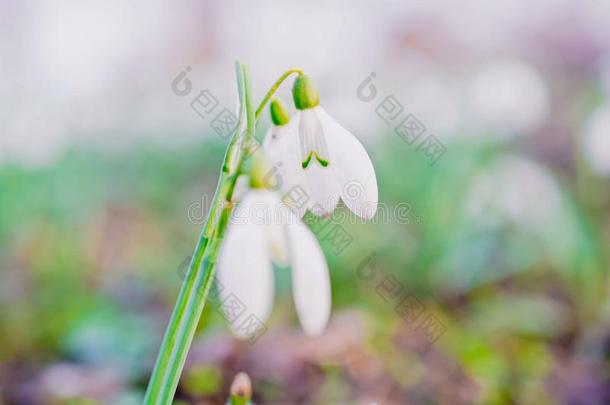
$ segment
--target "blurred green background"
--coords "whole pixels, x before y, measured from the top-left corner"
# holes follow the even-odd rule
[[[601,192],[606,183],[576,166],[568,170],[539,165],[520,153],[517,146],[473,139],[447,144],[447,153],[433,166],[396,136],[388,133],[384,141],[370,149],[380,181],[381,202],[408,202],[412,208],[404,223],[349,224],[344,215],[342,224],[355,240],[337,255],[328,240],[322,241],[331,269],[333,292],[333,318],[328,333],[318,339],[303,336],[296,322],[286,273],[278,274],[279,298],[267,332],[253,345],[235,342],[214,306],[206,308],[178,395],[185,399],[206,398],[213,403],[225,394],[233,374],[242,369],[250,373],[260,400],[296,403],[305,398],[322,403],[346,403],[362,399],[410,402],[554,403],[562,398],[608,398],[607,357],[609,338],[606,290],[608,231],[608,193]],[[170,153],[144,145],[128,152],[110,156],[72,149],[52,169],[28,170],[7,164],[0,173],[0,204],[0,227],[2,282],[0,359],[3,394],[9,403],[71,403],[68,398],[90,398],[92,402],[138,403],[181,281],[181,268],[201,228],[188,220],[188,207],[212,192],[224,145],[213,141]],[[444,325],[444,332],[432,343],[416,328],[417,322],[405,322],[377,290],[387,275],[394,275],[405,289]],[[503,200],[482,200],[480,210],[470,208],[480,176],[492,176],[495,194],[517,193],[524,209],[512,213]],[[553,212],[539,210],[545,186],[558,193]],[[364,265],[376,266],[379,275],[368,281],[356,273]],[[531,187],[523,175],[549,182]],[[362,264],[374,251],[374,263]],[[548,215],[541,227],[536,222]]]
[[[373,8],[363,3],[312,4],[265,2],[249,11],[233,2],[189,2],[174,9],[159,2],[136,2],[129,7],[113,2],[84,7],[75,2],[33,9],[15,4],[2,5],[8,36],[2,38],[10,72],[0,91],[7,91],[0,118],[5,119],[0,147],[0,404],[140,404],[157,351],[218,176],[225,144],[170,88],[171,80],[187,65],[192,66],[194,89],[210,88],[226,107],[233,100],[232,61],[236,56],[250,60],[257,97],[287,66],[300,65],[317,78],[325,108],[364,142],[374,163],[386,216],[362,224],[341,207],[328,222],[341,225],[354,240],[340,252],[320,233],[332,277],[333,311],[327,333],[315,338],[304,336],[295,316],[288,270],[278,268],[276,304],[265,334],[254,345],[235,340],[214,304],[206,307],[177,392],[176,404],[223,404],[235,373],[245,370],[252,379],[257,404],[554,404],[610,404],[610,320],[607,277],[610,261],[610,54],[608,9],[586,1],[581,5],[517,2],[511,7],[473,1],[462,16],[443,2],[422,6],[384,2]],[[408,113],[414,113],[447,149],[433,166],[416,146],[406,144],[375,112],[386,95],[394,95]],[[356,98],[356,88],[374,70],[377,99],[368,103]],[[408,206],[397,220],[395,209]],[[363,271],[375,272],[368,280]]]

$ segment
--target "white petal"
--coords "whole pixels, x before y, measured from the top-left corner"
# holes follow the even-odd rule
[[[365,149],[356,137],[330,117],[320,106],[315,108],[323,128],[325,136],[330,148],[331,159],[334,160],[336,181],[340,190],[341,198],[349,209],[362,218],[369,219],[375,215],[378,201],[378,190],[374,167]]]
[[[267,133],[264,139],[262,147],[269,163],[275,171],[277,187],[272,184],[274,190],[280,189],[286,191],[296,184],[299,184],[299,174],[298,169],[300,162],[298,154],[298,125],[295,124],[299,121],[294,119],[288,124],[281,127],[273,126]]]
[[[301,163],[308,168],[311,165],[320,165],[325,166],[318,159],[328,162],[329,158],[328,149],[321,124],[314,109],[309,108],[301,111],[301,117],[298,128],[300,147],[300,153]]]
[[[331,307],[331,298],[330,283],[327,264],[323,253],[316,239],[309,229],[299,221],[289,225],[290,245],[292,272],[292,285],[296,309],[301,325],[307,334],[318,334],[323,331],[329,319]]]
[[[286,237],[287,237],[285,227],[288,220],[287,216],[288,214],[287,209],[281,202],[277,194],[273,192],[264,190],[258,190],[252,192],[256,201],[250,208],[252,216],[256,222],[264,224],[264,237],[267,243],[266,246],[272,260],[279,265],[284,266],[288,265],[288,251]]]
[[[241,201],[244,197],[250,191],[249,184],[249,177],[246,175],[240,175],[237,179],[235,185],[232,196],[233,201]]]
[[[340,196],[340,190],[336,181],[336,167],[333,155],[329,153],[326,139],[322,126],[315,109],[306,109],[301,112],[299,127],[300,153],[301,162],[299,170],[303,179],[303,185],[309,199],[307,206],[315,215],[330,215],[338,203]],[[323,159],[329,164],[325,167],[317,158]],[[307,166],[303,167],[306,162]]]
[[[279,127],[275,126],[270,129],[264,139],[263,146],[263,150],[271,166],[272,166],[269,184],[272,190],[280,192],[283,197],[284,203],[300,217],[304,216],[307,206],[306,201],[305,182],[300,171],[301,165],[299,156],[298,125],[300,118],[300,111],[296,115],[287,125]]]
[[[306,170],[302,168],[300,155],[301,149],[298,132],[303,114],[299,110],[288,125],[272,129],[267,135],[263,143],[263,149],[271,164],[279,176],[278,180],[272,180],[273,183],[277,183],[283,192],[282,200],[300,219],[308,208],[318,215],[329,215],[336,206],[340,197],[340,188],[336,182],[333,172],[335,169],[331,166],[324,168],[316,161],[311,161]]]
[[[327,216],[333,211],[338,203],[341,193],[340,185],[337,181],[336,171],[337,167],[322,167],[314,163],[305,169],[301,169],[302,171],[304,189],[308,198],[307,206],[313,213],[319,216]]]
[[[217,278],[220,284],[220,296],[222,301],[235,300],[242,303],[245,308],[243,314],[233,322],[230,322],[230,326],[236,335],[243,338],[249,337],[239,330],[240,322],[252,313],[263,323],[268,317],[272,308],[274,284],[272,266],[267,244],[264,225],[247,217],[253,205],[260,200],[256,192],[251,192],[245,196],[244,200],[236,209],[230,223],[219,253]],[[226,314],[230,319],[230,314],[227,310]]]

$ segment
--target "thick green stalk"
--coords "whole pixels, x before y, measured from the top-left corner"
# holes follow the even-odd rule
[[[246,149],[254,136],[256,121],[262,109],[284,80],[292,73],[303,73],[297,69],[290,69],[277,81],[264,98],[256,112],[252,108],[251,85],[248,69],[244,64],[236,63],[238,90],[240,101],[239,122],[225,153],[219,181],[212,203],[206,224],[202,230],[168,325],[147,389],[144,400],[144,405],[168,405],[172,402],[185,361],[198,323],[214,278],[216,259],[220,250],[221,242],[229,222],[232,208],[232,196],[236,181],[247,153]],[[246,134],[239,133],[245,116],[247,126]],[[245,142],[237,142],[241,139],[245,137]]]
[[[168,405],[172,402],[183,366],[198,323],[205,304],[207,295],[211,287],[214,276],[214,266],[220,245],[220,240],[228,221],[219,221],[220,228],[216,228],[218,209],[230,200],[230,191],[235,180],[231,172],[226,171],[224,167],[230,167],[229,160],[233,159],[236,145],[235,139],[239,136],[239,124],[224,157],[223,167],[207,220],[194,251],[190,264],[181,288],[161,346],[153,372],[151,376],[144,400],[144,405]],[[242,106],[246,105],[246,99],[242,96],[251,91],[243,88],[243,68],[238,64],[237,74],[240,97]],[[225,207],[221,215],[226,216],[230,209]],[[245,112],[243,108],[240,114],[240,122]]]
[[[249,146],[249,141],[254,137],[256,113],[252,109],[252,97],[251,92],[247,91],[245,92],[246,116],[246,121],[247,125],[246,138],[245,146]],[[244,88],[248,89],[252,87],[251,86],[249,71],[248,67],[244,65],[242,69],[243,75],[244,84]]]
[[[242,64],[236,62],[236,72],[239,104],[238,119],[238,124],[232,137],[224,160],[222,169],[224,173],[233,173],[234,175],[238,175],[237,171],[232,169],[237,160],[237,155],[239,151],[239,148],[237,148],[238,142],[242,135],[241,130],[244,117],[246,113],[245,109],[246,107],[246,95],[244,79],[244,70]]]

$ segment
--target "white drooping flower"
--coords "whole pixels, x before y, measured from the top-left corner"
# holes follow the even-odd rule
[[[277,167],[284,191],[299,189],[306,194],[307,200],[304,206],[297,206],[298,213],[302,216],[307,208],[316,214],[329,215],[341,199],[350,210],[362,218],[369,219],[375,215],[378,201],[378,190],[374,167],[364,147],[357,138],[328,115],[326,111],[319,105],[318,94],[304,74],[295,79],[293,90],[293,96],[297,112],[291,120],[283,125],[276,124],[270,131],[263,143],[263,148],[271,164]]]
[[[558,223],[562,213],[562,200],[560,190],[555,179],[548,170],[532,161],[518,155],[506,154],[496,159],[473,179],[471,186],[467,190],[464,211],[473,221],[489,225],[502,220],[508,220],[525,229],[540,232],[547,232],[554,229],[553,225]]]
[[[543,125],[550,111],[550,99],[548,86],[543,77],[534,67],[520,60],[497,60],[488,64],[475,76],[469,90],[468,105],[476,121],[492,129],[495,134],[504,137],[530,133]]]
[[[289,265],[292,269],[292,287],[296,310],[303,329],[310,334],[320,334],[324,329],[330,316],[331,300],[330,283],[327,264],[323,253],[313,233],[280,200],[274,192],[266,190],[251,190],[245,194],[242,202],[235,208],[218,259],[218,276],[220,294],[224,303],[231,295],[242,303],[247,314],[252,314],[261,322],[265,322],[272,309],[274,290],[273,263],[282,266]],[[240,330],[239,325],[231,323],[231,328],[238,337],[247,338],[247,331]]]
[[[585,127],[583,136],[581,140],[583,152],[592,169],[597,173],[601,175],[610,175],[610,104],[603,104],[596,109],[589,118]]]

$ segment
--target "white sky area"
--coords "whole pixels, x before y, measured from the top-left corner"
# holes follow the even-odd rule
[[[375,141],[387,126],[375,113],[375,106],[386,96],[393,95],[404,107],[406,113],[414,113],[430,132],[444,139],[459,133],[479,133],[488,128],[503,136],[522,135],[542,127],[553,108],[550,80],[540,68],[547,56],[536,47],[561,44],[576,58],[589,49],[610,51],[610,2],[532,1],[493,2],[482,0],[456,2],[354,1],[182,1],[24,1],[0,1],[0,162],[16,161],[35,166],[52,164],[68,145],[75,144],[118,150],[140,140],[159,142],[170,148],[207,136],[215,136],[209,128],[210,119],[203,119],[191,109],[189,103],[201,89],[209,89],[223,106],[233,110],[236,97],[233,64],[236,57],[250,64],[256,100],[287,67],[299,66],[318,82],[324,108],[366,143]],[[171,91],[171,81],[188,65],[194,92],[181,98]],[[373,71],[378,97],[368,104],[356,97],[356,88]],[[600,61],[600,81],[609,82],[608,57]],[[280,94],[288,102],[290,82]]]

